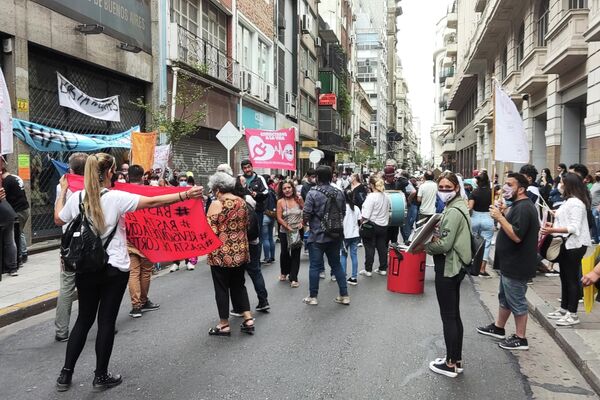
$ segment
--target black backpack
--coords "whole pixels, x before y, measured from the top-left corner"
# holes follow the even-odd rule
[[[467,273],[473,276],[478,276],[480,272],[480,267],[483,260],[483,256],[485,248],[485,240],[481,237],[472,233],[471,234],[471,259],[467,264],[463,260],[459,260],[464,264],[464,268]],[[471,225],[465,214],[461,211],[457,209],[461,214],[467,223],[469,229],[471,232]]]
[[[249,242],[256,240],[260,234],[260,229],[258,216],[254,209],[246,202],[246,206],[248,215],[248,231],[247,236]]]
[[[101,236],[96,233],[95,229],[85,214],[81,191],[79,197],[79,214],[68,225],[66,231],[62,234],[60,253],[66,272],[89,273],[103,271],[108,263],[108,255],[106,250],[116,231],[118,223],[103,243]],[[108,192],[104,191],[101,196]]]
[[[336,190],[338,189],[333,189],[331,191],[327,191],[319,186],[315,186],[313,189],[318,191],[326,196],[327,200],[325,206],[325,212],[321,220],[321,227],[327,236],[336,239],[344,237],[343,222],[345,209],[341,209],[337,201]]]

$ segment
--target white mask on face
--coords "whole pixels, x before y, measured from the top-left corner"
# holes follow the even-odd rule
[[[120,183],[126,183],[126,180],[124,179],[118,179],[117,181]]]
[[[454,199],[457,193],[458,192],[452,191],[450,192],[438,192],[438,195],[442,201],[446,204],[450,202],[453,198]]]
[[[158,186],[159,184],[158,185],[158,180],[151,180],[150,182],[150,186]]]

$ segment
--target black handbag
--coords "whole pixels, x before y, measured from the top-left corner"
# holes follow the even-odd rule
[[[360,227],[359,230],[359,234],[362,239],[369,239],[373,238],[375,226],[372,222],[367,220],[368,221],[363,222]]]

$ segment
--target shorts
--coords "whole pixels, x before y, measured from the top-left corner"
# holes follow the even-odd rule
[[[527,281],[514,279],[501,275],[500,280],[498,297],[500,306],[511,311],[516,316],[524,315],[528,313],[528,306],[526,298],[527,286]]]

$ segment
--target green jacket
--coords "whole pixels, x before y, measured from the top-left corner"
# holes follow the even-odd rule
[[[446,256],[444,272],[444,277],[452,277],[458,275],[465,262],[470,262],[472,257],[471,250],[471,242],[470,219],[469,212],[463,199],[458,195],[446,205],[440,224],[439,232],[440,236],[438,240],[425,245],[425,251],[429,254],[434,255],[438,255],[442,254]]]

